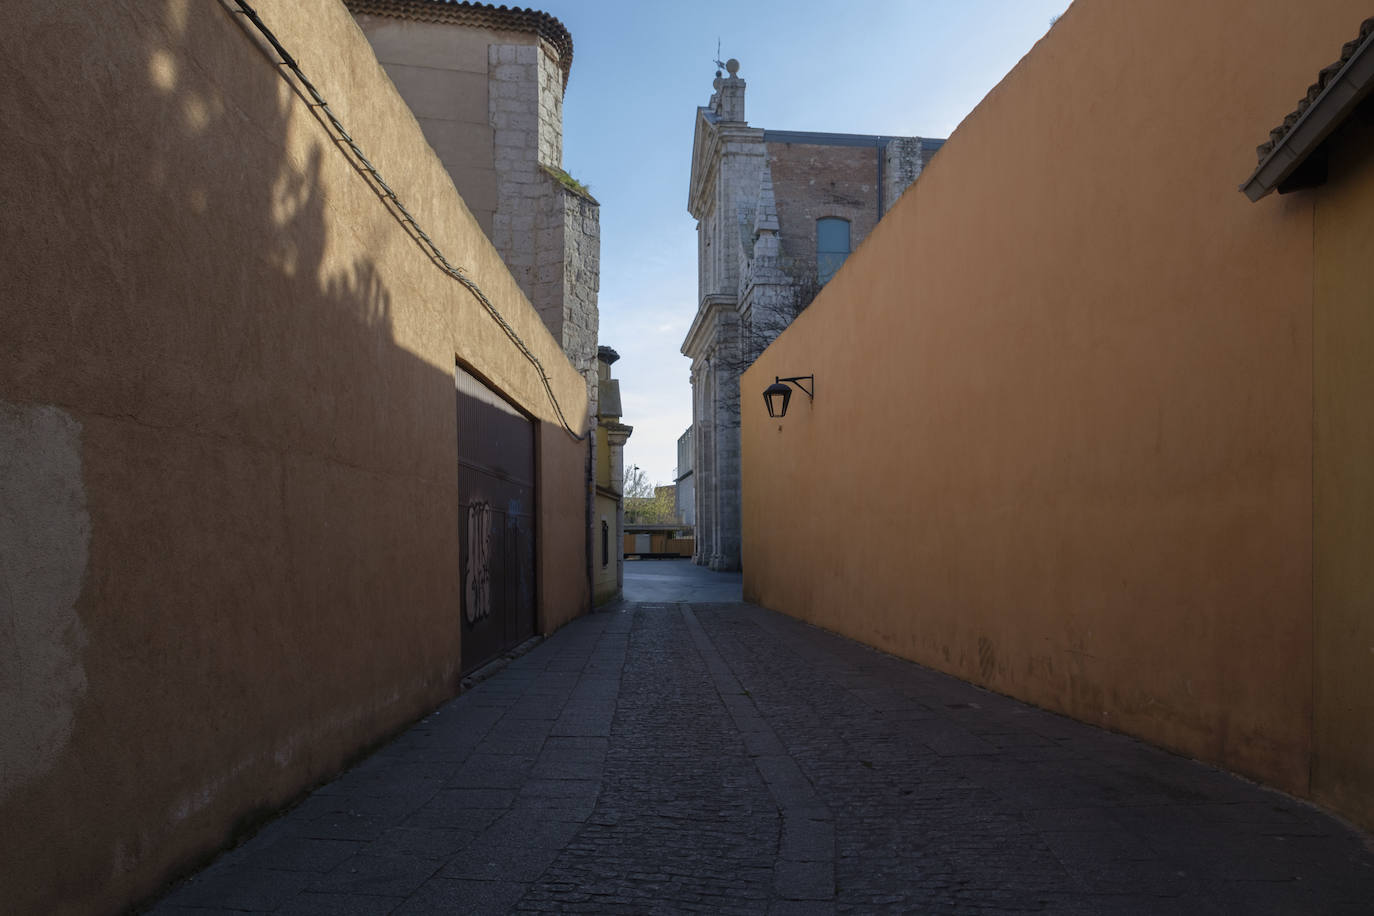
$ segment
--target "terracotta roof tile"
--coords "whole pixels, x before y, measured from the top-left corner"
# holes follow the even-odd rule
[[[1340,58],[1322,69],[1319,73],[1317,81],[1310,86],[1306,94],[1299,102],[1295,110],[1288,114],[1280,125],[1271,130],[1269,139],[1256,149],[1258,159],[1262,163],[1279,142],[1285,137],[1307,110],[1345,66],[1355,52],[1374,32],[1374,16],[1361,22],[1358,37],[1343,45]]]
[[[573,55],[573,43],[570,33],[558,19],[547,13],[533,9],[451,0],[344,0],[345,5],[353,15],[376,15],[422,22],[453,24],[478,28],[530,32],[549,42],[557,53],[566,86]]]

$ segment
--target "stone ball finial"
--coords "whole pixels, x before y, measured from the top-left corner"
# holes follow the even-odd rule
[[[740,64],[737,59],[732,58],[726,61],[725,67],[731,78],[737,77]]]

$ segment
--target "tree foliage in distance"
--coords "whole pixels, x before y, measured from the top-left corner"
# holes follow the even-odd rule
[[[645,472],[636,465],[625,467],[622,483],[622,494],[627,500],[631,498],[641,498],[654,497],[654,487],[649,481]]]
[[[626,469],[623,480],[625,520],[627,524],[678,524],[675,502],[675,487],[671,485],[656,487],[650,483],[643,471],[635,466]]]

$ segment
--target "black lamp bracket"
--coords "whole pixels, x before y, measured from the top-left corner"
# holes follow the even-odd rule
[[[791,377],[785,378],[775,377],[775,383],[790,383],[808,395],[814,401],[814,375]],[[802,382],[810,382],[809,388]]]

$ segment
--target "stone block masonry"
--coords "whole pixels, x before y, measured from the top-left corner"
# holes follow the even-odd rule
[[[536,45],[491,45],[488,50],[489,84],[489,114],[494,140],[498,205],[493,220],[492,240],[521,288],[570,359],[587,380],[593,413],[596,397],[597,296],[599,285],[599,204],[588,195],[567,185],[561,176],[563,74],[551,49],[543,41]]]
[[[597,297],[599,290],[599,205],[593,200],[568,189],[559,189],[556,200],[561,206],[563,218],[562,263],[563,334],[562,341],[565,352],[579,369],[593,368],[597,349],[599,317]]]
[[[884,177],[883,198],[884,214],[894,205],[906,188],[916,181],[923,169],[929,152],[926,148],[927,141],[917,137],[898,137],[889,141],[881,152],[884,157]]]
[[[537,50],[536,61],[538,85],[538,121],[537,150],[540,163],[555,166],[562,165],[562,112],[564,88],[563,74],[553,53],[542,43]]]
[[[530,297],[550,330],[579,370],[594,380],[598,329],[597,295],[599,287],[599,205],[592,199],[563,185],[557,176],[541,169],[540,175],[543,192],[535,222],[534,273]]]

